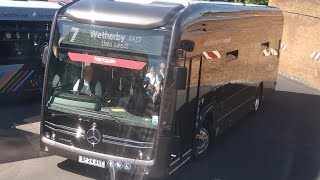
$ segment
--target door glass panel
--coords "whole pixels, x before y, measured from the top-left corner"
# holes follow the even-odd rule
[[[176,108],[176,110],[179,110],[186,102],[187,88],[184,90],[177,90]],[[183,60],[179,60],[178,59],[177,64],[179,67],[183,67],[185,65],[186,68],[189,68],[189,59],[188,61],[187,59],[185,64]],[[187,69],[187,73],[189,73],[189,69]]]
[[[200,63],[200,59],[193,59],[192,62],[191,70],[190,83],[189,100],[190,103],[195,97],[196,99],[198,87],[199,73]]]

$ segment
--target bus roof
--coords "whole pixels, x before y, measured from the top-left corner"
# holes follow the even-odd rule
[[[268,7],[265,5],[250,4],[244,3],[235,3],[231,2],[215,1],[208,1],[190,0],[178,0],[180,1],[174,0],[157,0],[155,1],[162,2],[173,3],[177,3],[181,4],[185,6],[188,6],[192,4],[200,4],[198,3],[205,4],[203,3],[210,4],[223,5],[240,6],[244,6],[261,7]],[[123,2],[127,2],[143,4],[148,4],[153,2],[156,0],[138,0],[140,1],[132,0],[116,0],[114,1]]]
[[[61,6],[57,3],[50,2],[36,1],[13,1],[5,0],[0,2],[0,20],[21,21],[52,21],[53,17],[55,13]]]
[[[255,11],[266,12],[266,14],[271,11],[280,11],[279,9],[266,6],[250,5],[239,3],[212,2],[202,1],[184,1],[177,3],[162,1],[156,1],[148,3],[145,3],[146,1],[129,2],[129,0],[122,0],[110,1],[106,0],[102,1],[90,0],[80,0],[66,9],[65,14],[66,16],[75,21],[83,23],[90,23],[94,22],[95,24],[138,29],[148,29],[160,27],[166,24],[173,16],[179,12],[184,13],[185,19],[191,19],[204,13],[217,13],[249,11]]]
[[[133,28],[138,29],[150,29],[156,27],[160,27],[166,24],[168,20],[180,10],[184,8],[183,4],[173,3],[159,2],[155,2],[147,4],[129,3],[125,2],[105,1],[80,0],[68,7],[65,13],[66,16],[75,21],[83,23],[90,23],[94,22],[101,25],[109,25],[117,27]]]

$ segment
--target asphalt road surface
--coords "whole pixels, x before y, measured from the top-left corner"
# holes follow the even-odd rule
[[[265,103],[259,112],[250,114],[231,129],[214,144],[204,158],[191,162],[180,168],[172,178],[179,180],[282,180],[320,180],[320,93],[301,84],[279,75],[277,89],[270,103]],[[0,107],[0,179],[78,179],[109,179],[109,173],[99,168],[89,166],[44,153],[39,153],[39,137],[38,133],[40,104],[31,102],[22,105],[9,107]],[[122,175],[117,179],[127,179]]]

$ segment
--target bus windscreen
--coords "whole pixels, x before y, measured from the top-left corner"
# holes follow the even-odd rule
[[[154,30],[136,30],[106,27],[85,24],[81,24],[74,22],[60,20],[57,25],[58,29],[53,36],[53,52],[50,58],[49,79],[47,107],[51,110],[65,113],[80,114],[100,119],[104,121],[116,118],[119,122],[132,126],[147,128],[156,130],[158,122],[158,115],[160,111],[162,93],[166,75],[166,54],[162,51],[162,47],[170,31]],[[117,35],[110,37],[103,33],[94,35],[93,31],[98,32],[102,32],[102,28],[104,32],[112,32]],[[98,41],[109,42],[112,46],[102,46]],[[120,43],[127,44],[121,48],[112,45]],[[131,40],[134,36],[135,40]]]
[[[61,30],[62,34],[61,36],[64,37],[61,40],[62,44],[68,45],[83,46],[94,48],[116,50],[121,51],[125,51],[135,53],[139,53],[158,56],[161,55],[165,32],[163,31],[137,30],[120,28],[110,27],[106,27],[95,25],[84,24],[80,24],[73,22],[64,22]]]

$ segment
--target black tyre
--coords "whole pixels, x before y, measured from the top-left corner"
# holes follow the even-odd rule
[[[197,138],[198,142],[197,141],[195,155],[198,157],[200,157],[204,155],[208,150],[210,146],[211,145],[213,144],[215,137],[215,132],[212,123],[205,121],[203,125]]]

